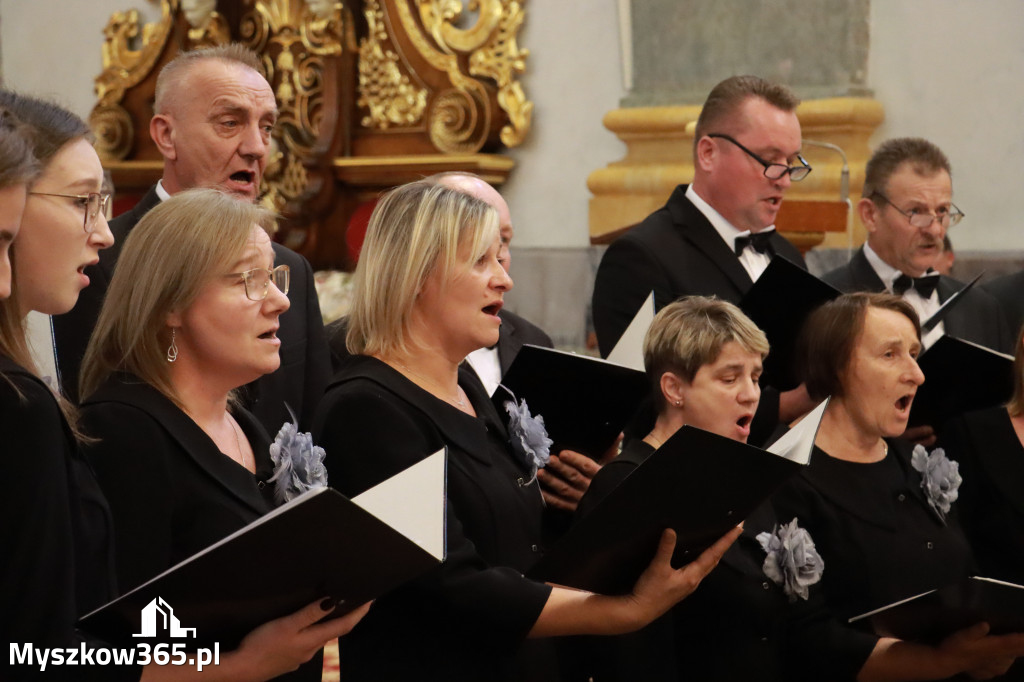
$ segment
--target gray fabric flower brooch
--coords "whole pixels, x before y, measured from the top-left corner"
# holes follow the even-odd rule
[[[772,533],[764,532],[757,535],[756,539],[767,554],[763,566],[764,574],[775,583],[781,585],[790,602],[796,602],[798,598],[809,599],[809,586],[820,582],[824,569],[824,563],[817,551],[809,533],[798,525],[796,517],[789,524],[777,525]]]
[[[917,444],[912,453],[911,463],[913,468],[921,474],[921,487],[924,491],[930,505],[944,522],[947,514],[958,497],[958,489],[962,482],[958,462],[948,459],[943,448],[936,448],[929,454],[923,446]]]
[[[513,450],[520,456],[531,470],[531,477],[527,484],[532,483],[536,476],[538,469],[545,467],[550,459],[550,448],[553,442],[548,436],[542,415],[531,416],[530,409],[524,399],[518,403],[512,400],[504,402],[504,406],[510,417],[509,428]]]
[[[298,432],[297,419],[289,407],[288,409],[293,421],[284,423],[269,449],[274,468],[274,474],[268,481],[275,484],[274,497],[278,504],[286,502],[313,488],[327,487],[327,472],[324,464],[325,452],[323,448],[313,445],[311,434]]]

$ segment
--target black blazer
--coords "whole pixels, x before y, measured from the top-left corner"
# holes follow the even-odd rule
[[[252,447],[256,466],[255,476],[224,454],[187,414],[155,389],[130,375],[114,376],[83,403],[80,415],[84,432],[98,440],[85,448],[113,511],[118,582],[123,589],[131,589],[253,521],[274,507],[273,484],[266,483],[273,473],[269,451],[270,439],[254,416],[241,407],[231,411]],[[300,680],[320,680],[323,658],[319,654],[293,673],[277,679]]]
[[[499,313],[502,323],[500,327],[497,348],[500,368],[503,376],[507,372],[516,356],[525,344],[535,345],[550,348],[555,347],[549,335],[540,328],[522,317],[510,311],[503,309]]]
[[[276,264],[287,264],[291,270],[290,298],[291,306],[281,317],[279,333],[281,365],[279,369],[248,384],[240,393],[242,404],[254,414],[270,435],[275,435],[285,421],[291,421],[285,403],[291,407],[299,419],[300,430],[309,430],[313,413],[330,376],[330,361],[311,267],[304,257],[275,242],[273,246]],[[100,252],[100,264],[85,269],[91,284],[83,290],[74,309],[65,315],[54,316],[53,321],[59,373],[64,391],[73,400],[78,401],[78,383],[81,361],[99,313],[125,239],[141,218],[160,201],[154,185],[135,207],[111,221],[110,226],[115,239],[113,246]]]
[[[693,295],[713,296],[737,304],[753,283],[734,251],[730,249],[705,216],[685,196],[687,185],[679,185],[672,193],[667,203],[610,245],[603,256],[596,275],[592,303],[593,318],[601,355],[607,357],[648,295],[653,289],[656,311],[682,297]],[[764,387],[757,413],[751,427],[750,443],[760,444],[774,431],[778,423],[779,393],[770,387]],[[772,233],[770,244],[776,253],[805,268],[801,253],[778,233]],[[627,439],[635,435],[644,435],[652,424],[651,408],[645,407],[634,425],[627,429]]]
[[[1006,317],[1014,341],[1024,323],[1024,270],[993,279],[979,285],[986,291],[998,300]]]
[[[114,513],[119,583],[123,589],[130,589],[252,521],[273,508],[272,487],[264,483],[272,474],[268,436],[251,414],[241,408],[233,412],[253,448],[256,464],[255,476],[220,451],[194,421],[164,395],[131,375],[122,375],[107,382],[82,404],[81,415],[84,433],[99,440],[85,447]]]
[[[9,487],[0,498],[0,545],[5,553],[0,565],[0,638],[6,643],[31,643],[38,647],[78,647],[80,638],[73,628],[77,617],[115,597],[111,518],[110,511],[90,467],[78,447],[50,389],[42,381],[4,356],[0,356],[0,432],[3,442],[4,468]],[[124,674],[104,667],[95,671],[78,667],[72,669],[76,679],[111,679]],[[31,675],[32,667],[10,666],[7,655],[0,667],[0,677],[16,679]],[[127,672],[127,679],[138,679],[138,670]]]
[[[950,422],[940,435],[942,444],[950,458],[959,462],[962,483],[957,503],[965,530],[976,554],[983,575],[1024,585],[1024,449],[1014,429],[1006,408],[1001,406],[966,414]]]
[[[705,216],[685,196],[687,185],[679,185],[673,192],[665,206],[653,213],[610,245],[603,256],[596,275],[592,303],[594,324],[602,357],[610,352],[650,292],[654,290],[656,311],[680,297],[692,295],[714,296],[737,304],[753,283],[733,250],[729,248]],[[799,251],[780,235],[774,232],[770,242],[776,253],[804,267],[804,261]]]
[[[327,450],[331,484],[351,497],[415,463],[444,446],[448,451],[447,561],[437,569],[380,599],[359,626],[341,641],[342,678],[353,681],[391,679],[444,680],[546,679],[556,671],[543,641],[523,641],[550,595],[550,587],[524,579],[522,573],[539,557],[543,506],[537,481],[529,482],[529,469],[512,454],[504,427],[476,379],[460,369],[460,382],[480,417],[474,418],[427,393],[382,362],[368,356],[351,356],[329,387],[315,418],[314,440]]]
[[[844,619],[954,582],[973,574],[975,567],[972,553],[958,521],[956,503],[944,521],[930,508],[921,488],[921,476],[910,464],[911,445],[898,439],[888,439],[888,456],[878,463],[854,463],[833,458],[815,446],[809,467],[787,482],[772,499],[779,519],[799,518],[800,525],[810,532],[826,567],[821,583],[830,609]]]
[[[975,287],[965,294],[944,319],[945,330],[948,335],[970,341],[1004,353],[1013,353],[1013,343],[1008,325],[998,302],[988,293]],[[861,292],[881,293],[886,291],[886,287],[869,263],[861,246],[846,265],[836,268],[821,278],[844,293]],[[944,302],[963,287],[964,283],[943,275],[940,279],[937,288],[940,302]]]

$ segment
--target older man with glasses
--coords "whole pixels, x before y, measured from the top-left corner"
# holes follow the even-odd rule
[[[965,214],[954,204],[950,162],[934,143],[918,138],[898,138],[884,142],[872,156],[866,167],[864,189],[856,209],[868,233],[867,243],[856,251],[849,263],[826,274],[824,280],[842,291],[890,292],[901,296],[916,309],[922,321],[929,319],[947,299],[963,287],[963,283],[939,273],[932,267],[943,251],[943,241],[947,230],[960,222]],[[926,348],[945,333],[1003,352],[1012,352],[1011,332],[997,301],[985,292],[975,288],[970,290],[923,339]]]
[[[774,223],[789,184],[804,179],[812,169],[801,156],[801,127],[795,112],[799,100],[789,88],[752,76],[737,76],[724,80],[712,89],[697,121],[694,142],[694,183],[677,187],[664,206],[609,246],[603,257],[596,276],[592,305],[595,329],[602,354],[608,355],[649,293],[653,290],[657,310],[686,295],[712,296],[737,304],[767,267],[772,257],[779,255],[803,266],[801,253],[774,230]],[[801,388],[782,394],[767,389],[763,394],[750,441],[759,443],[780,419],[788,421],[812,406]]]

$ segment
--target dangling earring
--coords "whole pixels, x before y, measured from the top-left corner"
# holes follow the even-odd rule
[[[178,356],[178,349],[175,342],[175,328],[172,327],[172,338],[169,346],[167,350],[166,357],[167,362],[171,363],[175,362]]]

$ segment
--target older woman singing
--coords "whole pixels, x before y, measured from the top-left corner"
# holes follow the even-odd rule
[[[500,244],[496,214],[490,206],[464,193],[421,181],[393,189],[375,208],[356,272],[355,293],[347,342],[352,355],[327,392],[315,419],[315,436],[328,452],[332,481],[347,494],[358,493],[444,446],[449,454],[448,560],[438,570],[378,601],[366,620],[342,646],[342,675],[348,680],[377,679],[557,679],[554,659],[528,639],[570,634],[613,634],[642,627],[693,591],[739,532],[731,532],[693,563],[677,571],[669,564],[674,538],[667,532],[652,563],[629,595],[604,596],[537,583],[522,577],[542,551],[541,528],[542,500],[532,464],[512,450],[507,430],[478,383],[461,376],[460,364],[471,351],[497,342],[503,296],[513,285],[498,259]]]

